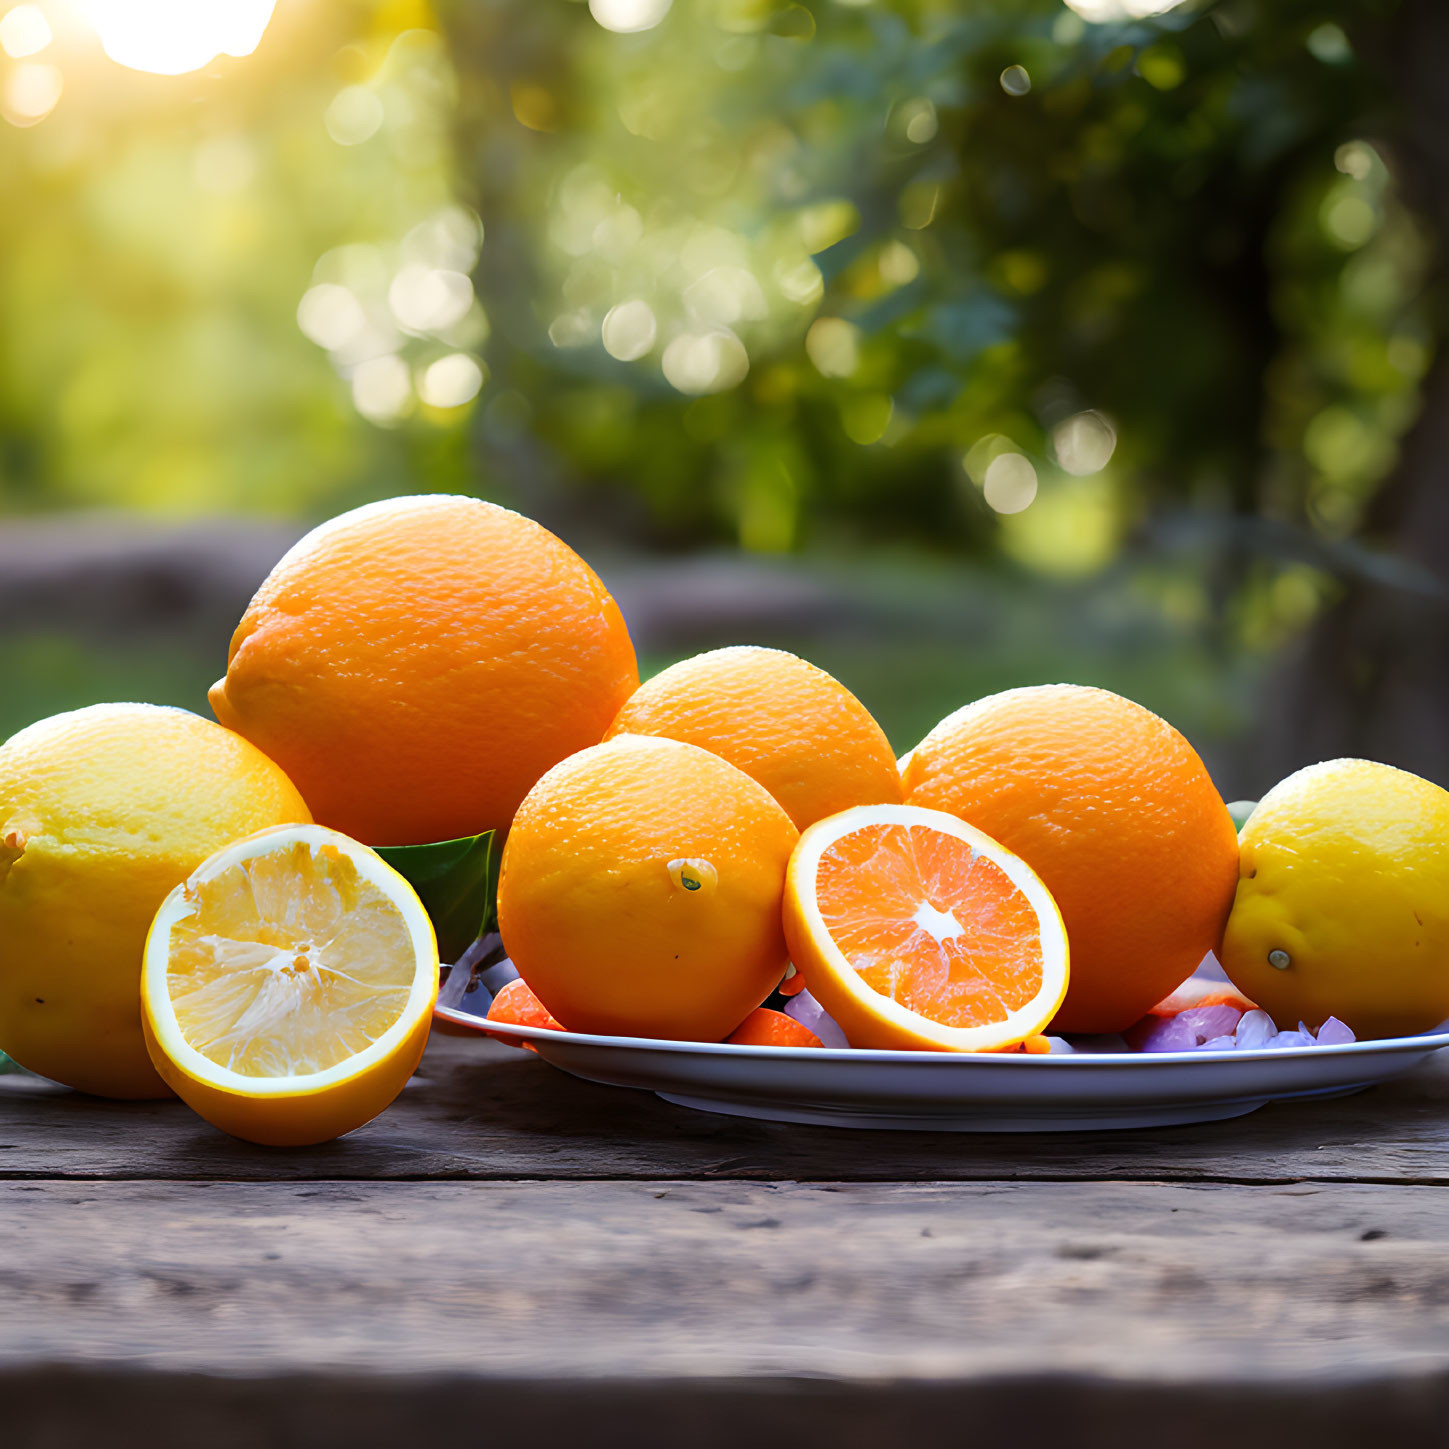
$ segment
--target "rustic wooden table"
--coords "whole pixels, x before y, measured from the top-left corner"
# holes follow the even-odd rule
[[[1354,1099],[1271,1107],[1240,1121],[1133,1133],[1025,1137],[868,1133],[755,1123],[677,1109],[643,1093],[587,1085],[498,1043],[435,1038],[419,1074],[388,1114],[345,1140],[316,1150],[267,1151],[228,1140],[178,1105],[96,1102],[25,1078],[0,1078],[0,1430],[8,1446],[396,1447],[459,1433],[489,1445],[852,1446],[948,1442],[1119,1444],[1149,1437],[1181,1446],[1440,1442],[1449,1428],[1449,1059]]]

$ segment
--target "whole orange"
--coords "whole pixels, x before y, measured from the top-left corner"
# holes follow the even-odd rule
[[[909,802],[954,813],[1019,854],[1040,876],[1060,908],[1070,944],[1070,984],[1053,1023],[1054,1031],[1113,1032],[1126,1028],[1182,983],[1220,940],[1237,884],[1238,846],[1233,822],[1199,755],[1178,731],[1146,708],[1104,690],[1067,684],[1010,690],[975,702],[944,719],[913,752],[904,775]]]
[[[768,789],[802,831],[817,820],[856,805],[900,803],[904,795],[894,753],[880,726],[855,696],[825,671],[790,653],[762,647],[740,646],[709,651],[671,666],[641,686],[623,706],[607,737],[628,733],[663,736],[699,746],[726,759]]]
[[[605,586],[577,554],[542,526],[507,509],[469,497],[438,495],[391,499],[346,513],[308,534],[280,561],[255,595],[232,639],[227,674],[209,694],[216,717],[274,758],[295,782],[319,822],[375,845],[424,844],[505,827],[532,784],[555,763],[599,739],[638,681],[635,655],[623,617]]]
[[[689,744],[655,738],[622,736],[572,756],[542,777],[519,809],[504,852],[498,894],[498,920],[504,946],[530,989],[558,1021],[571,1031],[717,1042],[731,1032],[782,978],[788,956],[780,920],[786,868],[799,833],[766,789],[720,758]]]

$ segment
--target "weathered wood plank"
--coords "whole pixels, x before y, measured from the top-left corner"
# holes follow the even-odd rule
[[[1183,1384],[1050,1375],[937,1383],[887,1377],[652,1380],[579,1379],[546,1381],[499,1376],[307,1374],[271,1381],[86,1367],[0,1374],[7,1443],[21,1449],[197,1449],[394,1449],[419,1443],[481,1445],[496,1449],[886,1449],[898,1446],[988,1444],[1021,1449],[1123,1449],[1124,1445],[1161,1442],[1177,1449],[1286,1449],[1364,1449],[1365,1445],[1441,1445],[1449,1412],[1449,1394],[1443,1374],[1403,1374],[1386,1380]]]
[[[477,1180],[671,1177],[820,1180],[1164,1179],[1287,1182],[1303,1179],[1449,1183],[1449,1053],[1397,1082],[1349,1099],[1274,1106],[1235,1121],[1141,1132],[1006,1137],[862,1132],[753,1122],[688,1111],[639,1092],[595,1086],[566,1076],[527,1054],[495,1043],[435,1037],[419,1074],[389,1112],[351,1137],[325,1147],[288,1153],[255,1148],[224,1138],[179,1104],[108,1104],[21,1079],[0,1078],[0,1178],[120,1178],[261,1180],[466,1178]]]
[[[525,1376],[690,1377],[871,1373],[933,1380],[1042,1370],[1166,1380],[1227,1376],[1246,1381],[1300,1373],[1449,1365],[1449,1215],[1436,1188],[1340,1185],[1282,1187],[1137,1183],[933,1184],[698,1183],[662,1180],[650,1183],[3,1184],[0,1194],[0,1362],[109,1361],[203,1372],[272,1373],[336,1368]]]

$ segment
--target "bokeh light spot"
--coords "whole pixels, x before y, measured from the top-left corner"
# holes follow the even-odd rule
[[[962,463],[969,477],[979,486],[984,483],[986,471],[992,461],[1003,453],[1016,451],[1016,446],[1010,438],[1002,434],[993,433],[982,436],[964,455]]]
[[[596,22],[605,29],[618,33],[634,33],[648,30],[658,26],[669,12],[673,0],[589,0],[589,9]]]
[[[1373,171],[1378,160],[1377,154],[1369,144],[1359,139],[1343,143],[1336,148],[1334,159],[1336,170],[1359,181],[1366,180]]]
[[[1084,20],[1091,23],[1108,23],[1129,19],[1141,19],[1166,13],[1176,8],[1184,0],[1064,0],[1070,9]]]
[[[437,360],[427,367],[418,382],[418,392],[423,402],[434,408],[447,409],[463,406],[478,395],[484,380],[482,368],[474,358],[462,353],[454,353]]]
[[[793,263],[782,262],[776,266],[774,275],[776,285],[781,293],[787,300],[800,306],[807,306],[819,301],[823,294],[823,277],[817,265],[807,258]]]
[[[711,269],[688,286],[683,293],[684,304],[692,319],[710,325],[730,326],[742,320],[762,320],[767,314],[766,302],[758,281],[748,269],[737,266],[719,266]]]
[[[1176,88],[1186,77],[1186,65],[1181,52],[1173,45],[1162,43],[1147,48],[1139,54],[1136,65],[1137,73],[1157,90],[1165,92]]]
[[[407,365],[397,354],[386,354],[360,363],[352,373],[352,398],[357,411],[371,421],[383,425],[394,423],[408,411],[412,402],[412,383]]]
[[[1362,246],[1372,238],[1378,226],[1378,217],[1374,208],[1363,196],[1332,193],[1326,199],[1320,215],[1321,222],[1328,236],[1346,250],[1353,250]]]
[[[1307,50],[1323,64],[1340,65],[1352,59],[1353,52],[1346,33],[1339,25],[1330,21],[1319,25],[1309,33],[1306,42]]]
[[[471,280],[462,273],[410,263],[399,270],[388,288],[388,304],[393,315],[404,328],[416,332],[438,332],[456,323],[467,313],[473,302],[473,290]]]
[[[920,274],[920,262],[911,248],[898,240],[892,240],[882,247],[877,263],[880,276],[883,282],[892,288],[908,284]]]
[[[983,494],[986,502],[995,511],[1002,514],[1014,514],[1024,511],[1035,499],[1038,487],[1037,473],[1030,460],[1020,453],[1004,452],[995,457],[986,468],[983,483]]]
[[[3,96],[3,112],[6,120],[18,127],[31,126],[44,119],[54,109],[62,94],[64,82],[61,70],[53,65],[27,61],[14,68],[5,80]]]
[[[657,321],[651,306],[643,299],[631,299],[615,305],[605,317],[602,326],[602,339],[605,350],[618,361],[634,361],[645,356],[653,348],[657,335]]]
[[[315,344],[329,351],[336,351],[344,348],[362,333],[367,323],[366,315],[358,299],[349,288],[338,284],[324,283],[310,288],[303,296],[296,311],[299,329]]]
[[[49,45],[53,37],[51,28],[43,12],[35,4],[21,4],[9,10],[0,19],[0,48],[12,58],[19,59],[37,54]]]
[[[549,339],[556,348],[564,349],[588,345],[598,334],[598,329],[588,309],[579,309],[571,312],[562,313],[555,317],[548,328]]]
[[[1031,80],[1028,72],[1020,65],[1012,65],[1003,70],[999,79],[1002,90],[1012,97],[1022,97],[1031,91]]]
[[[1057,461],[1064,471],[1077,476],[1085,476],[1099,472],[1109,463],[1116,446],[1116,432],[1109,420],[1096,411],[1085,411],[1076,414],[1056,426],[1052,433],[1052,445]]]
[[[896,120],[905,138],[915,144],[925,144],[936,136],[939,124],[935,106],[928,98],[920,97],[903,103],[898,110]]]
[[[840,317],[823,317],[817,319],[806,334],[805,345],[807,353],[817,370],[825,377],[849,377],[855,372],[859,364],[859,349],[860,331],[855,325]]]
[[[351,85],[339,91],[327,108],[324,121],[328,133],[334,141],[343,146],[354,146],[364,143],[377,133],[384,121],[384,109],[381,99],[369,86]]]
[[[860,214],[854,204],[845,200],[831,200],[806,208],[799,213],[798,221],[801,239],[807,251],[813,254],[824,250],[853,234],[860,226]]]
[[[724,328],[704,333],[683,333],[673,339],[665,349],[661,362],[664,377],[676,390],[687,395],[700,395],[725,391],[738,385],[749,372],[749,360],[745,347],[737,336]]]

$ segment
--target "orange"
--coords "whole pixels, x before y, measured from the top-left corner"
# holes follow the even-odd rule
[[[523,980],[519,978],[505,984],[493,999],[485,1018],[490,1021],[555,1030],[563,1030],[562,1026],[547,1010]],[[531,1042],[509,1037],[499,1037],[508,1044],[530,1050],[537,1050]]]
[[[1048,890],[1025,863],[993,840],[951,815],[907,805],[859,807],[819,822],[803,833],[789,866],[784,921],[792,958],[803,969],[809,989],[855,1047],[970,1051],[1008,1048],[1040,1032],[1058,1008],[1068,984],[1068,948],[1060,916]]]
[[[655,738],[624,736],[573,755],[541,779],[519,809],[504,851],[498,893],[498,925],[511,960],[547,1010],[572,1031],[718,1042],[770,993],[786,969],[786,951],[780,916],[786,866],[798,835],[787,815],[764,788],[724,760],[692,745]]]
[[[727,1043],[737,1045],[801,1047],[823,1047],[823,1043],[817,1035],[802,1023],[784,1013],[760,1006],[750,1013],[745,1019],[726,1039]]]
[[[418,844],[503,829],[534,782],[559,759],[598,741],[638,681],[634,651],[621,612],[599,579],[571,549],[539,525],[511,511],[472,498],[440,495],[392,499],[344,514],[308,534],[279,562],[253,599],[232,639],[227,674],[210,692],[215,716],[273,757],[295,782],[318,821],[370,844]]]
[[[1010,690],[969,705],[943,720],[914,751],[904,777],[910,803],[951,812],[981,829],[1024,858],[1043,879],[1061,909],[1071,944],[1072,981],[1053,1031],[1117,1032],[1132,1024],[1183,982],[1220,939],[1237,883],[1238,847],[1233,822],[1201,759],[1183,736],[1148,709],[1104,690],[1065,684]]]
[[[901,802],[903,790],[893,751],[880,726],[853,694],[828,674],[791,653],[761,647],[739,646],[703,653],[670,667],[641,686],[615,718],[608,736],[626,733],[666,736],[712,751],[758,781],[779,801],[799,829],[853,805]]]

